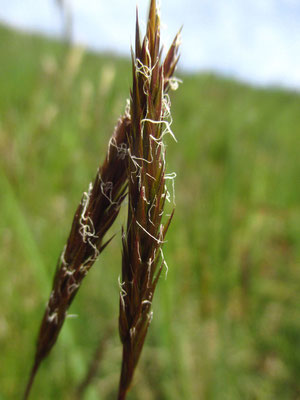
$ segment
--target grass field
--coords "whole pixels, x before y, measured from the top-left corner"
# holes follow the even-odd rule
[[[183,76],[184,84],[172,96],[174,130],[179,143],[168,141],[168,172],[176,171],[176,211],[164,250],[169,269],[167,280],[163,276],[159,283],[153,308],[154,316],[129,399],[157,400],[300,400],[300,165],[300,95],[277,89],[259,89],[207,74]],[[75,209],[105,154],[108,141],[118,117],[123,112],[131,81],[130,62],[108,55],[98,56],[37,37],[25,36],[2,27],[0,33],[0,262],[1,266],[0,297],[0,399],[20,399],[31,365],[38,328],[50,290],[56,263],[68,234]],[[85,400],[116,398],[121,358],[121,347],[118,336],[118,278],[121,267],[121,226],[126,220],[126,204],[112,230],[117,235],[88,275],[70,311],[79,317],[67,320],[58,343],[38,373],[31,399],[73,399],[99,341],[104,340],[99,372],[86,393]]]

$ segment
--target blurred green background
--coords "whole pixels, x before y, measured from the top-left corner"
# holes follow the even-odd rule
[[[173,130],[178,140],[177,144],[168,139],[167,160],[169,172],[176,172],[176,210],[164,251],[169,268],[167,280],[162,276],[158,286],[153,307],[154,315],[142,356],[128,400],[173,400],[300,399],[300,157],[300,94],[277,89],[259,89],[208,74],[181,76],[185,83],[172,95]],[[50,290],[56,262],[66,240],[77,204],[104,158],[108,142],[118,117],[123,111],[131,83],[130,61],[107,55],[100,56],[35,36],[26,36],[0,27],[0,261],[1,265],[0,300],[0,399],[20,399],[32,362],[38,328]],[[39,372],[30,399],[75,399],[78,386],[85,375],[96,348],[102,343],[99,371],[82,399],[116,399],[122,350],[118,336],[118,278],[121,266],[120,227],[126,222],[125,204],[111,231],[117,235],[87,276],[70,311],[79,317],[67,320],[57,344]]]

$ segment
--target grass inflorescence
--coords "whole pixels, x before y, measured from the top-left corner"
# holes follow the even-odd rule
[[[133,83],[130,102],[130,113],[132,122],[128,144],[129,148],[128,173],[128,214],[127,225],[123,232],[123,248],[122,275],[120,283],[120,311],[119,324],[120,336],[123,346],[123,354],[119,393],[119,400],[125,399],[128,390],[143,347],[148,328],[152,318],[151,305],[158,280],[165,262],[163,256],[162,247],[173,213],[163,223],[165,201],[170,197],[166,184],[167,179],[173,179],[175,175],[166,176],[165,146],[163,141],[164,135],[169,133],[173,136],[170,126],[170,104],[167,92],[169,87],[169,78],[172,74],[177,63],[178,37],[177,35],[164,63],[161,60],[160,35],[160,22],[155,1],[151,1],[146,35],[141,43],[138,18],[136,24],[136,33],[135,52],[132,56],[133,74]]]
[[[119,120],[109,144],[107,155],[103,165],[98,169],[94,183],[89,185],[88,191],[84,193],[75,213],[70,233],[66,244],[59,258],[53,282],[52,289],[40,328],[37,343],[37,348],[33,367],[24,398],[28,396],[35,375],[42,360],[49,354],[57,339],[66,317],[68,309],[80,287],[82,281],[100,254],[111,239],[103,243],[103,239],[119,213],[121,204],[126,194],[126,173],[124,157],[122,149],[127,139],[127,131],[130,124],[129,118],[125,116]]]
[[[35,376],[42,361],[47,357],[57,340],[67,315],[68,310],[89,270],[112,238],[104,241],[105,236],[117,217],[122,203],[128,192],[128,219],[126,231],[123,232],[123,255],[119,326],[121,339],[123,346],[123,356],[119,398],[125,398],[140,355],[151,318],[150,308],[155,288],[163,266],[166,265],[163,256],[162,247],[173,213],[162,223],[165,201],[171,199],[165,181],[175,178],[175,174],[166,175],[164,135],[169,133],[175,138],[171,130],[170,100],[167,91],[177,88],[178,82],[173,76],[178,61],[179,33],[175,38],[163,63],[160,42],[160,22],[155,0],[151,2],[145,38],[141,44],[138,19],[136,23],[136,34],[135,55],[132,54],[133,70],[133,87],[131,92],[130,107],[119,120],[109,143],[105,162],[99,167],[94,181],[84,193],[75,213],[68,240],[58,260],[51,292],[41,324],[37,341],[37,347],[31,372],[23,399],[28,398]]]

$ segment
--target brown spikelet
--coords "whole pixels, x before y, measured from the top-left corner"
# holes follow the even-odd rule
[[[94,182],[84,194],[75,214],[67,243],[58,261],[50,297],[41,324],[37,342],[37,347],[31,375],[23,399],[27,399],[36,373],[42,360],[49,354],[57,339],[67,314],[69,308],[84,278],[99,255],[111,239],[103,244],[103,238],[117,217],[122,202],[126,194],[127,180],[126,170],[127,140],[130,124],[130,119],[126,115],[119,120],[109,144],[108,151],[104,162],[97,172]]]
[[[128,142],[129,147],[128,170],[128,194],[129,198],[127,227],[122,236],[123,242],[122,275],[120,286],[120,301],[119,330],[121,341],[123,345],[123,354],[118,399],[124,400],[129,389],[143,346],[152,315],[151,310],[151,305],[155,289],[164,264],[162,247],[173,213],[163,223],[164,207],[168,194],[166,187],[166,180],[171,177],[166,175],[165,168],[165,152],[163,137],[168,132],[172,134],[168,123],[169,109],[169,100],[166,94],[178,59],[178,35],[175,39],[167,55],[164,63],[161,62],[160,35],[160,23],[155,0],[151,0],[150,8],[146,34],[141,44],[137,19],[135,51],[132,55],[133,71],[133,83],[131,93],[130,115],[132,120]]]

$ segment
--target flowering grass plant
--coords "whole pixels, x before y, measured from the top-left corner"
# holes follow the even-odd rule
[[[163,256],[162,248],[173,213],[163,221],[165,201],[171,199],[166,184],[168,179],[175,179],[175,174],[166,174],[166,167],[164,137],[168,133],[175,138],[170,127],[170,101],[167,93],[170,86],[170,80],[178,60],[177,54],[179,41],[177,35],[164,62],[161,61],[160,34],[160,22],[155,1],[151,1],[146,35],[141,43],[140,39],[139,24],[137,17],[136,31],[135,54],[132,54],[133,76],[133,84],[131,92],[130,107],[131,123],[128,143],[129,153],[127,172],[128,178],[128,212],[127,227],[123,231],[123,244],[122,277],[120,283],[120,309],[119,324],[120,336],[123,346],[123,356],[119,392],[119,400],[125,399],[128,390],[143,347],[148,328],[152,318],[151,305],[158,280],[164,265],[167,266]]]
[[[176,89],[179,81],[172,77],[178,61],[179,33],[175,38],[163,62],[160,44],[160,20],[155,0],[151,0],[149,15],[145,37],[141,43],[138,18],[136,24],[135,54],[132,51],[133,75],[133,84],[130,96],[130,106],[119,120],[109,144],[105,161],[98,169],[94,182],[90,183],[88,191],[84,193],[75,213],[68,240],[58,261],[51,292],[41,324],[37,341],[37,347],[33,365],[24,396],[24,400],[28,398],[35,376],[41,363],[50,352],[57,340],[71,304],[80,287],[82,281],[100,254],[109,243],[112,237],[104,242],[104,238],[118,215],[122,203],[128,192],[128,220],[122,236],[123,246],[122,275],[120,283],[120,305],[119,328],[123,349],[123,354],[119,393],[119,399],[125,399],[142,350],[148,327],[152,317],[151,306],[153,296],[163,265],[167,266],[163,256],[162,246],[174,212],[164,219],[164,204],[172,199],[167,188],[167,181],[175,179],[175,174],[166,174],[165,147],[163,139],[166,134],[170,134],[175,139],[170,127],[171,123],[169,88]]]

